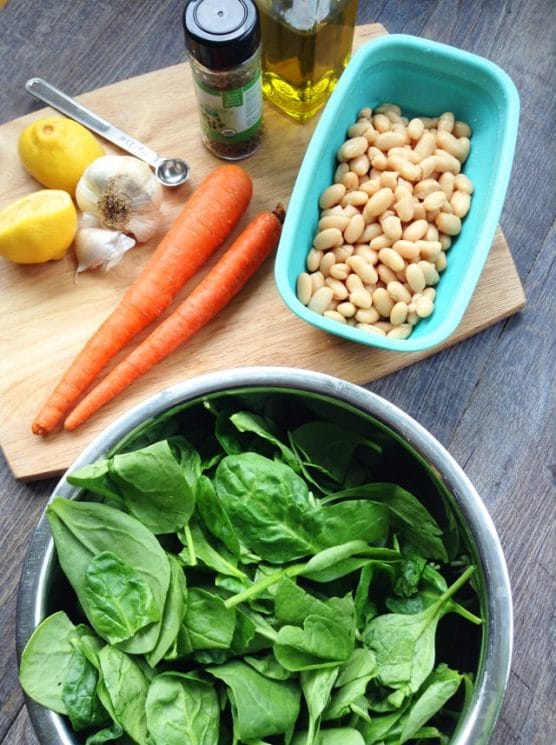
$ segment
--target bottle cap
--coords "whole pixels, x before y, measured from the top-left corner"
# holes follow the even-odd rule
[[[190,0],[186,5],[183,19],[186,47],[192,57],[209,69],[218,70],[228,70],[240,64],[251,57],[259,47],[260,35],[257,10],[252,0]]]

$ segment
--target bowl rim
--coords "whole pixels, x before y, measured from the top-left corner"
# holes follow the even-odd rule
[[[464,521],[474,540],[487,597],[482,645],[477,676],[479,680],[465,715],[460,721],[450,745],[487,745],[501,709],[510,672],[513,644],[513,613],[511,587],[505,559],[498,535],[486,506],[463,470],[442,444],[423,426],[393,403],[363,387],[324,373],[299,368],[276,366],[253,366],[224,369],[191,378],[164,389],[131,408],[95,437],[57,482],[47,504],[57,495],[70,498],[81,490],[67,483],[66,475],[103,456],[134,429],[175,406],[189,403],[226,390],[273,388],[328,397],[376,419],[405,441],[435,469],[453,497],[455,510]],[[24,646],[35,627],[45,615],[42,595],[55,548],[45,514],[46,505],[31,538],[23,565],[18,592],[16,619],[16,651],[19,666]],[[63,717],[35,702],[23,693],[32,723],[40,741],[53,745],[76,745],[76,741],[66,726]]]
[[[413,352],[426,350],[444,343],[458,326],[466,311],[491,249],[504,203],[512,169],[518,133],[520,105],[519,93],[511,78],[500,66],[488,59],[469,51],[443,43],[408,34],[386,34],[369,40],[356,50],[341,76],[324,109],[312,135],[300,167],[290,199],[274,264],[274,275],[276,286],[285,305],[297,316],[318,329],[357,343],[390,351]],[[338,114],[343,106],[342,101],[360,74],[360,67],[370,58],[395,50],[403,47],[410,50],[422,60],[435,53],[452,64],[456,62],[467,68],[481,69],[496,85],[503,94],[507,112],[502,130],[499,134],[500,161],[508,165],[493,176],[492,187],[494,198],[490,200],[485,217],[485,226],[478,230],[474,242],[476,252],[473,266],[462,276],[459,292],[460,302],[449,314],[421,335],[402,340],[375,334],[364,334],[359,330],[346,324],[336,323],[310,310],[298,300],[295,290],[288,278],[288,268],[292,253],[286,246],[294,246],[298,220],[304,219],[304,205],[308,197],[305,172],[311,172],[324,155],[321,133],[333,131]]]

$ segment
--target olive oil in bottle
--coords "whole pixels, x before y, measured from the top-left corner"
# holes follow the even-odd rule
[[[255,0],[259,10],[262,41],[263,91],[266,98],[295,120],[306,121],[324,106],[338,79],[349,60],[351,54],[357,5],[357,0]]]

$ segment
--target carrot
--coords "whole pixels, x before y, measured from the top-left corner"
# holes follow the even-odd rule
[[[114,397],[192,337],[201,328],[217,315],[240,290],[275,248],[279,240],[284,213],[282,206],[278,205],[274,212],[263,212],[257,215],[195,288],[170,316],[166,319],[92,390],[75,408],[66,419],[64,425],[66,430],[74,430]]]
[[[215,169],[201,183],[185,204],[175,221],[147,262],[141,273],[128,289],[115,309],[91,337],[69,367],[32,424],[33,434],[45,435],[53,431],[78,399],[112,358],[126,345],[128,341],[155,319],[169,306],[176,294],[224,241],[235,227],[249,204],[252,194],[252,182],[246,171],[236,164],[226,164]]]

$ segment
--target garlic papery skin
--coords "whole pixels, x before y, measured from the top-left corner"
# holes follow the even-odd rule
[[[142,161],[132,156],[106,155],[95,160],[84,172],[76,187],[76,200],[81,212],[94,214],[98,219],[101,227],[134,235],[138,242],[145,242],[155,234],[161,219],[161,206],[163,195],[163,189],[148,165]]]
[[[119,231],[102,228],[90,227],[84,227],[79,229],[76,235],[74,245],[78,264],[75,275],[87,270],[101,268],[108,271],[119,263],[126,252],[136,244],[135,239]]]

